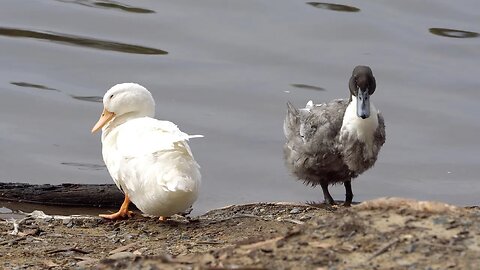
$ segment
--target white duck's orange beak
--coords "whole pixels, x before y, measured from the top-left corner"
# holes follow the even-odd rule
[[[109,111],[104,108],[100,118],[93,128],[92,128],[91,132],[94,133],[100,129],[104,126],[114,117],[115,117],[115,113]]]

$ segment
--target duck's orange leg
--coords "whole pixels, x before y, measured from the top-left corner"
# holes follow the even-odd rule
[[[98,216],[108,219],[113,220],[117,220],[129,218],[133,216],[134,214],[133,212],[128,210],[128,208],[130,201],[129,197],[125,193],[125,198],[118,212],[117,212],[113,214],[101,214]]]

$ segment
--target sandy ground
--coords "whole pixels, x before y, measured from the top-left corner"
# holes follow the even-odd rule
[[[166,222],[161,222],[154,218],[138,215],[133,219],[115,222],[107,221],[91,216],[50,216],[37,212],[16,221],[8,220],[0,221],[0,268],[11,269],[220,269],[447,269],[480,269],[480,211],[478,207],[460,208],[439,203],[409,201],[400,199],[381,199],[363,203],[350,208],[338,207],[299,205],[284,203],[262,203],[230,206],[220,209],[213,210],[197,218],[190,219],[177,216]]]

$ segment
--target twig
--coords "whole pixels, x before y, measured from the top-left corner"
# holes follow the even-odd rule
[[[13,228],[14,226],[13,231],[9,234],[14,235],[18,235],[19,231],[19,224],[15,219],[11,222],[13,223]]]
[[[384,245],[373,254],[372,255],[367,261],[369,261],[378,256],[382,254],[387,251],[390,247],[394,245],[398,242],[401,241],[397,238],[389,242]]]
[[[228,217],[218,220],[211,220],[216,223],[217,223],[226,221],[238,218],[253,218],[264,221],[271,221],[288,222],[301,225],[305,223],[301,221],[293,219],[270,219],[260,216],[252,214],[239,214],[232,216]]]
[[[12,232],[9,234],[14,235],[18,235],[19,233],[19,226],[24,222],[31,219],[32,218],[27,216],[18,221],[14,219],[11,219],[11,221],[7,221],[7,222],[12,223],[14,227]]]
[[[231,266],[228,266],[224,267],[209,267],[205,269],[210,270],[265,270],[269,268],[257,267],[243,267]]]
[[[278,221],[281,221],[288,222],[301,225],[305,223],[306,222],[299,221],[301,220],[289,219],[282,219]]]
[[[68,248],[58,249],[45,252],[48,254],[52,254],[56,253],[67,252],[72,251],[84,254],[89,254],[90,252],[82,250],[78,248],[74,247],[70,247]]]
[[[226,243],[223,241],[217,241],[213,240],[211,241],[199,241],[194,244],[197,245],[210,245],[222,244]]]
[[[125,251],[133,247],[139,243],[140,242],[133,242],[135,243],[131,243],[121,247],[115,249],[109,252],[110,255],[113,254]]]
[[[35,240],[40,241],[45,243],[49,242],[48,241],[39,237],[30,236]]]
[[[8,240],[0,242],[0,245],[5,245],[13,243],[26,239],[26,236],[21,236],[23,237],[15,238],[17,239]]]
[[[218,223],[234,219],[239,218],[255,218],[260,220],[269,221],[269,219],[263,218],[263,217],[251,214],[238,214],[233,216],[224,218],[219,220],[211,219],[206,219],[215,222],[213,223]]]

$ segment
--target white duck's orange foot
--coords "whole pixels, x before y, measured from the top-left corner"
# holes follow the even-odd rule
[[[120,220],[130,218],[134,216],[134,212],[132,211],[123,211],[121,210],[117,212],[112,214],[100,214],[99,216],[106,219],[115,220]]]
[[[130,201],[129,196],[125,194],[124,202],[122,204],[118,212],[117,212],[113,214],[100,214],[99,216],[103,218],[113,220],[117,220],[126,219],[131,217],[135,214],[133,212],[128,210],[129,205]]]
[[[170,218],[169,217],[161,216],[159,217],[159,221],[165,222],[166,221]]]

